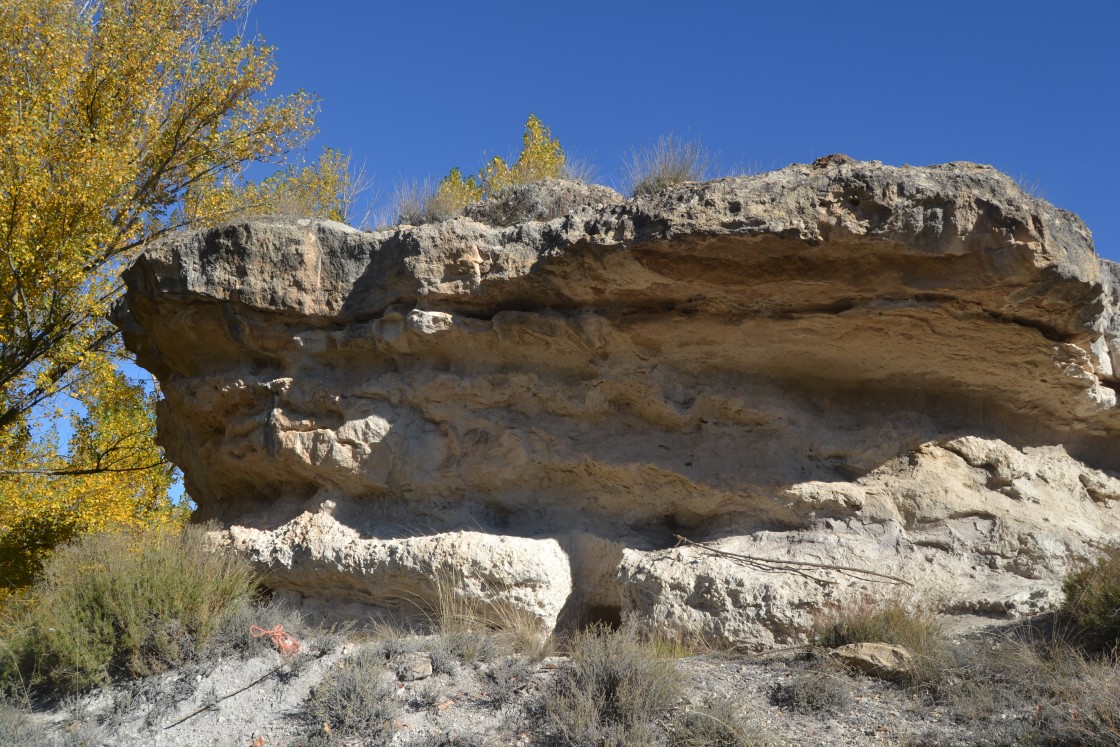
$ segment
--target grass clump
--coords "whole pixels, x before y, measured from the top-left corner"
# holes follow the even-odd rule
[[[429,593],[416,601],[427,627],[441,637],[440,647],[467,662],[488,662],[504,654],[517,653],[537,661],[552,652],[552,639],[539,617],[521,606],[504,600],[491,588],[470,583],[458,569],[436,568]]]
[[[1113,648],[1120,640],[1120,551],[1112,551],[1093,563],[1087,564],[1067,576],[1063,584],[1065,601],[1063,610],[1076,634],[1083,643],[1095,648]]]
[[[940,650],[944,644],[944,631],[936,617],[930,610],[895,599],[890,599],[877,602],[866,602],[843,608],[824,618],[815,628],[814,639],[817,644],[826,648],[834,648],[855,643],[885,643],[905,647],[917,656],[932,654]]]
[[[326,674],[320,684],[312,691],[305,708],[306,718],[314,725],[312,740],[323,735],[337,739],[367,738],[372,739],[388,734],[393,729],[393,721],[401,711],[401,705],[397,698],[396,685],[385,665],[382,653],[372,649],[365,649],[342,660]]]
[[[449,220],[459,215],[465,207],[461,200],[449,195],[445,189],[442,193],[430,179],[418,180],[414,179],[398,184],[392,196],[392,211],[395,215],[395,224],[421,225]]]
[[[642,642],[633,630],[612,631],[602,628],[593,628],[577,634],[570,641],[570,664],[558,673],[546,695],[543,709],[548,729],[560,744],[583,747],[602,744],[623,745],[653,744],[661,740],[655,720],[680,697],[679,676],[672,662],[658,657],[650,646]]]
[[[1071,646],[1055,641],[1025,641],[1011,636],[990,636],[966,642],[952,650],[942,663],[938,677],[921,684],[924,695],[946,710],[954,721],[970,724],[978,743],[998,745],[1065,745],[1087,747],[1114,747],[1120,743],[1120,673],[1110,661],[1088,658]],[[920,744],[936,744],[928,736]]]
[[[164,671],[194,657],[234,614],[251,604],[257,583],[248,560],[211,548],[203,527],[149,529],[140,533],[119,532],[90,535],[59,549],[45,565],[26,608],[7,621],[2,640],[7,652],[4,675],[31,685],[45,684],[67,693],[114,680],[141,677]]]
[[[689,710],[672,725],[668,742],[669,747],[761,747],[770,743],[758,727],[743,718],[727,700],[720,700],[701,708]]]
[[[642,641],[650,647],[656,656],[667,659],[681,659],[699,655],[706,655],[726,652],[732,648],[702,634],[680,630],[669,630],[659,627],[644,630],[639,634]]]
[[[641,150],[633,151],[630,158],[624,165],[624,178],[633,197],[649,196],[667,188],[688,181],[698,181],[705,178],[710,164],[710,156],[699,142],[685,140],[670,134],[661,137],[654,143]]]
[[[771,695],[771,703],[783,709],[806,715],[817,714],[830,714],[840,712],[849,706],[852,700],[850,681],[844,673],[821,668],[814,668],[796,675],[788,681],[777,685]]]
[[[909,684],[920,684],[940,678],[948,652],[948,644],[941,624],[931,610],[896,599],[888,599],[875,602],[865,602],[837,610],[817,624],[813,638],[816,644],[829,649],[856,643],[883,643],[903,647],[915,657],[905,678]]]
[[[33,721],[28,711],[7,703],[0,703],[0,744],[9,745],[21,745],[21,747],[54,747],[56,741],[51,738],[42,727]]]

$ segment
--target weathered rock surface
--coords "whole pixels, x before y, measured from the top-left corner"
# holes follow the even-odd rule
[[[626,618],[758,645],[798,640],[823,607],[886,591],[882,578],[819,566],[856,567],[898,577],[948,611],[999,616],[1028,613],[1054,605],[1062,573],[1118,536],[1120,268],[1095,256],[1089,232],[1075,216],[1023,194],[1007,176],[974,163],[899,168],[833,157],[775,172],[680,186],[654,197],[575,209],[564,217],[497,228],[466,218],[369,234],[328,222],[266,220],[176,236],[151,248],[125,273],[127,307],[117,315],[128,345],[161,382],[160,439],[183,472],[200,517],[220,520],[230,541],[260,561],[275,586],[337,613],[433,593],[427,576],[453,566],[472,593],[499,595],[550,625]],[[690,545],[673,549],[677,535],[768,562],[737,562]]]
[[[882,679],[897,681],[904,681],[913,671],[913,655],[907,648],[885,643],[870,642],[848,644],[832,650],[830,654],[834,659],[850,669]]]
[[[614,190],[604,186],[563,179],[548,179],[543,181],[514,185],[490,197],[465,208],[463,215],[479,222],[494,226],[507,226],[527,221],[544,221],[553,219],[582,208],[591,208],[621,204],[625,199]]]

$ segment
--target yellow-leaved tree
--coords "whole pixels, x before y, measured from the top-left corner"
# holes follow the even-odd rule
[[[522,149],[517,161],[511,167],[501,157],[494,157],[474,175],[464,178],[460,169],[455,168],[439,182],[434,199],[440,210],[448,214],[456,214],[466,206],[513,186],[560,176],[564,170],[566,159],[560,144],[538,117],[531,114],[525,124]]]
[[[152,390],[123,373],[124,350],[105,316],[119,293],[119,272],[148,241],[183,226],[209,224],[246,213],[295,210],[341,218],[349,180],[347,158],[328,151],[314,167],[284,169],[260,184],[244,180],[244,170],[250,163],[281,163],[312,136],[317,99],[302,92],[277,98],[265,95],[274,78],[273,51],[259,40],[227,35],[246,17],[251,0],[0,0],[0,589],[26,585],[51,547],[81,532],[112,525],[178,521],[182,514],[166,498],[172,474],[153,440]]]

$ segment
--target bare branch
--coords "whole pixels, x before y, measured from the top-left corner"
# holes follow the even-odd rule
[[[806,569],[826,570],[846,574],[862,580],[914,586],[911,582],[901,578],[867,569],[831,564],[768,558],[729,552],[715,548],[707,544],[695,542],[681,535],[674,535],[679,543],[696,548],[709,555],[729,560],[737,564],[766,572],[789,572],[806,577],[818,583],[831,584],[836,582],[819,579],[807,573]]]

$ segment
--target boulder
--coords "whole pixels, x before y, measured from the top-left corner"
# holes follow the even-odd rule
[[[763,646],[801,642],[821,609],[908,586],[949,613],[1007,617],[1054,607],[1064,573],[1118,538],[1120,268],[1095,255],[1089,231],[1076,216],[1029,196],[993,168],[967,163],[897,168],[838,156],[765,174],[688,184],[629,201],[578,201],[561,217],[493,227],[470,217],[367,234],[331,221],[267,219],[174,235],[148,248],[124,275],[127,293],[115,316],[127,345],[160,382],[159,440],[183,473],[199,519],[215,519],[227,540],[257,560],[272,586],[326,613],[364,615],[420,596],[430,607],[437,569],[461,568],[462,587],[479,599],[499,598],[551,626],[631,620],[740,644]]]
[[[830,656],[848,668],[881,679],[896,681],[904,681],[913,674],[913,654],[906,648],[891,644],[872,642],[846,644],[830,651]]]
[[[398,681],[411,682],[429,678],[433,672],[433,666],[430,656],[421,652],[408,652],[400,657],[399,661],[395,662]]]
[[[616,191],[607,187],[573,180],[552,178],[524,184],[515,184],[479,202],[466,207],[462,213],[471,219],[493,226],[508,226],[529,221],[545,221],[560,217],[581,208],[610,206],[624,202],[624,198]]]

